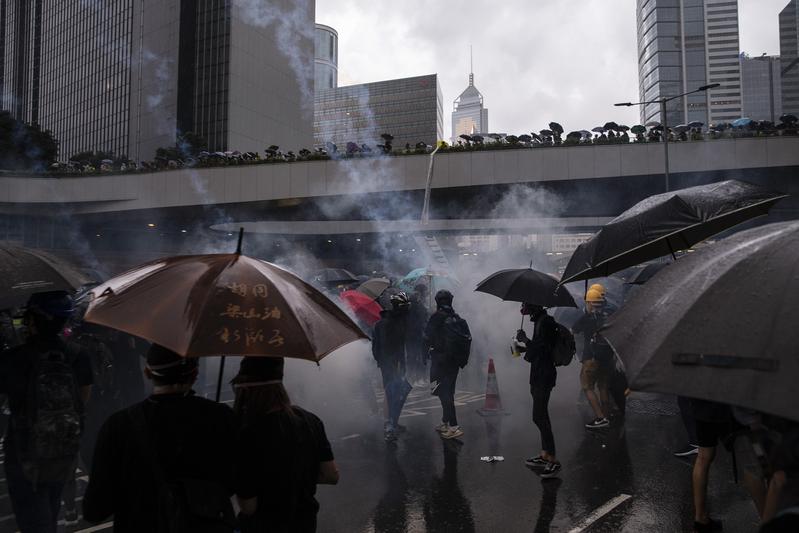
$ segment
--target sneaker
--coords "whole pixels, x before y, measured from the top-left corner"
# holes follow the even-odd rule
[[[539,456],[529,458],[524,461],[527,466],[546,466],[549,462],[545,459],[539,455]]]
[[[65,526],[74,526],[79,523],[78,514],[74,508],[69,510],[65,510],[64,516]]]
[[[592,422],[585,424],[585,427],[589,429],[594,429],[603,428],[609,426],[609,422],[607,418],[595,418]]]
[[[560,462],[548,462],[543,471],[540,473],[540,477],[546,479],[553,478],[557,476],[562,467]]]
[[[386,442],[393,442],[397,440],[396,432],[392,431],[386,431],[384,434],[384,438]]]
[[[694,444],[689,443],[686,447],[677,451],[673,453],[674,456],[679,457],[687,457],[698,454],[698,446]]]
[[[447,431],[441,434],[442,437],[446,439],[454,439],[460,437],[464,434],[463,430],[458,426],[450,426]]]
[[[724,530],[721,522],[713,519],[709,519],[708,523],[694,522],[694,533],[707,533],[720,531]]]
[[[436,432],[443,434],[444,433],[448,431],[449,427],[447,423],[442,423],[434,428]]]

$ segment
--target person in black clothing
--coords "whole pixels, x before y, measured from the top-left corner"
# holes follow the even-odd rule
[[[114,414],[103,424],[96,443],[89,482],[83,501],[83,516],[89,522],[96,523],[113,518],[116,533],[155,531],[178,510],[167,502],[181,491],[187,494],[202,493],[202,501],[188,499],[187,506],[202,505],[223,517],[222,524],[213,524],[223,528],[229,522],[229,531],[233,531],[233,510],[230,504],[234,484],[233,463],[236,426],[235,416],[229,407],[194,395],[192,388],[198,373],[197,359],[187,359],[159,345],[152,345],[148,352],[145,376],[153,382],[153,394],[143,401]]]
[[[555,443],[548,411],[548,405],[552,389],[555,387],[557,374],[552,353],[557,337],[556,323],[542,306],[528,303],[524,303],[521,309],[522,314],[529,314],[531,320],[534,324],[534,331],[532,339],[528,338],[523,330],[517,331],[517,340],[525,345],[518,349],[525,354],[523,358],[531,364],[530,378],[529,382],[533,403],[533,420],[541,434],[541,452],[539,456],[530,458],[524,462],[529,466],[544,466],[541,477],[548,478],[555,477],[561,468],[561,463],[557,461]]]
[[[455,314],[452,304],[453,296],[448,290],[439,290],[435,296],[437,310],[430,318],[425,329],[423,338],[428,355],[431,360],[430,378],[432,394],[438,396],[442,406],[442,423],[435,428],[443,438],[451,439],[463,436],[463,431],[458,425],[454,400],[455,390],[459,367],[447,351],[445,340],[445,321]]]
[[[382,311],[380,320],[375,324],[372,342],[372,354],[380,369],[385,392],[386,420],[384,428],[386,442],[396,441],[396,434],[400,429],[398,421],[406,398],[411,388],[405,377],[406,367],[406,346],[409,308],[411,304],[405,292],[399,292],[390,296],[392,309]]]
[[[717,444],[732,432],[732,413],[728,405],[693,398],[690,402],[694,416],[698,448],[698,453],[693,467],[692,480],[694,507],[694,532],[701,533],[722,530],[722,522],[710,518],[707,507],[707,486],[710,467],[715,457]]]
[[[88,359],[78,347],[63,340],[60,335],[74,309],[71,297],[64,291],[32,294],[26,309],[24,319],[28,332],[27,341],[5,352],[0,359],[0,394],[7,394],[11,415],[4,443],[6,476],[9,495],[19,529],[24,533],[55,532],[65,483],[73,472],[79,444],[80,418],[91,394],[92,372]],[[42,444],[34,434],[37,418],[45,416],[40,409],[50,403],[64,401],[63,397],[40,398],[44,388],[48,393],[53,392],[52,381],[46,382],[45,369],[62,363],[71,382],[66,388],[73,393],[70,405],[49,428],[55,431],[48,435],[57,442],[47,442],[50,457],[42,457],[35,449]],[[48,411],[47,416],[52,416],[53,411]]]
[[[283,358],[263,357],[245,357],[233,382],[235,394],[235,410],[240,423],[236,456],[236,491],[241,509],[240,517],[241,532],[315,533],[319,506],[315,498],[317,484],[336,484],[339,479],[338,470],[321,420],[312,413],[290,403],[288,395],[282,383],[284,364]]]

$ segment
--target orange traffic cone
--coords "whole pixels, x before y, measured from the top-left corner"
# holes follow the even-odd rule
[[[476,411],[483,416],[487,416],[503,414],[507,414],[502,407],[493,358],[489,359],[486,391],[485,398],[484,407]]]

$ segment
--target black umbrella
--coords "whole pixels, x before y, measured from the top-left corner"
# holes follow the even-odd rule
[[[651,196],[638,203],[607,224],[590,239],[577,247],[565,269],[561,283],[605,276],[631,266],[674,253],[675,250],[689,248],[698,242],[747,220],[767,213],[776,202],[787,196],[750,183],[734,180],[729,180]]]
[[[605,128],[600,126],[599,126],[592,128],[591,132],[601,133],[605,132]]]
[[[784,114],[780,116],[779,120],[784,123],[791,124],[792,124],[796,123],[799,119],[796,115],[792,114]]]
[[[605,123],[604,128],[606,130],[614,130],[614,131],[618,130],[618,124],[612,121]]]
[[[550,122],[548,125],[551,130],[557,134],[562,134],[564,131],[563,127],[558,123],[556,122]]]
[[[530,268],[524,269],[509,269],[496,272],[478,284],[475,290],[496,296],[506,301],[523,302],[535,304],[547,307],[578,307],[566,287],[559,287],[556,279],[549,275]]]
[[[637,272],[630,277],[627,283],[633,285],[642,285],[649,281],[652,277],[666,267],[669,263],[660,262],[656,263],[651,263],[638,270]]]
[[[701,128],[704,124],[703,122],[697,121],[692,121],[687,124],[689,128]]]
[[[707,246],[669,266],[636,292],[602,332],[624,362],[631,389],[675,394],[737,405],[799,421],[799,406],[795,394],[799,373],[799,341],[796,334],[796,303],[799,298],[799,221],[790,221],[763,226],[742,232]]]
[[[635,134],[642,134],[646,133],[646,129],[647,128],[642,125],[636,125],[631,128],[631,132]]]
[[[543,136],[550,136],[554,135],[553,130],[543,129],[539,133]]]
[[[61,290],[74,291],[93,280],[83,274],[76,268],[64,261],[41,251],[28,248],[0,245],[0,310],[24,305],[30,296],[35,293]]]
[[[348,270],[336,268],[326,268],[315,273],[312,280],[321,284],[328,285],[347,284],[357,282],[358,278]]]

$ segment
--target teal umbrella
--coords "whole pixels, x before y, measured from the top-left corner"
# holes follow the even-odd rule
[[[450,273],[446,271],[429,268],[418,268],[413,270],[397,282],[397,287],[405,291],[412,291],[416,285],[421,284],[427,286],[432,297],[439,290],[445,289],[451,290],[459,285],[459,281]]]

